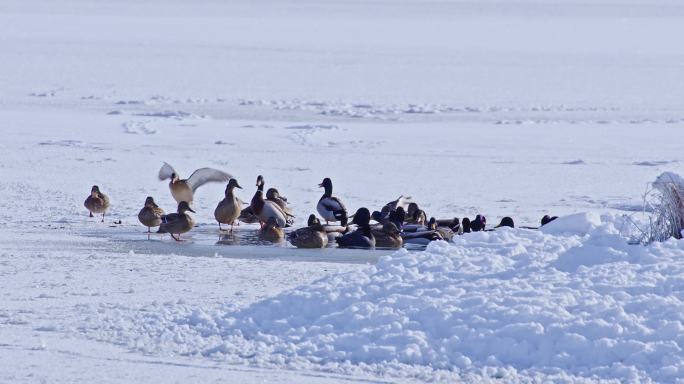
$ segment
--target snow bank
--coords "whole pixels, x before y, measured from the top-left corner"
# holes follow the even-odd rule
[[[684,242],[671,240],[646,247],[629,245],[616,229],[622,222],[610,216],[576,215],[559,219],[543,231],[516,229],[475,233],[457,238],[454,244],[434,242],[423,253],[401,250],[363,271],[328,276],[312,284],[277,295],[240,310],[195,308],[176,303],[133,311],[101,307],[95,334],[98,339],[111,340],[146,352],[200,355],[230,360],[244,360],[261,365],[314,366],[338,372],[358,367],[385,372],[395,365],[433,372],[446,372],[462,376],[475,373],[514,381],[543,374],[557,382],[606,379],[673,382],[684,374]]]

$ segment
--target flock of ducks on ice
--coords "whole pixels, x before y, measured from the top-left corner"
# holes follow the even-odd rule
[[[309,216],[307,226],[290,232],[287,236],[288,242],[299,248],[325,248],[330,241],[335,241],[339,247],[358,248],[400,248],[404,243],[425,244],[435,240],[449,240],[455,235],[472,232],[491,230],[486,228],[486,217],[478,214],[472,221],[468,217],[438,220],[433,217],[428,220],[427,215],[416,203],[403,196],[385,205],[378,211],[371,212],[364,206],[350,216],[342,201],[333,194],[333,185],[330,178],[325,178],[319,186],[325,189],[317,204],[317,212],[326,223],[324,226],[314,213]],[[157,233],[168,233],[175,241],[181,241],[180,235],[191,231],[195,224],[193,217],[187,212],[196,212],[191,208],[195,190],[208,182],[227,182],[224,199],[219,202],[213,213],[221,231],[221,224],[231,225],[230,233],[236,221],[247,223],[260,223],[259,237],[276,244],[285,238],[284,228],[292,225],[294,217],[288,202],[275,188],[269,188],[264,196],[264,178],[259,174],[256,183],[257,189],[248,206],[235,195],[235,188],[242,189],[237,180],[227,173],[211,168],[198,168],[188,179],[182,179],[172,166],[165,162],[159,172],[159,180],[170,179],[169,186],[172,195],[178,204],[176,213],[167,214],[157,205],[152,197],[147,197],[144,206],[138,214],[139,221],[149,229],[159,227]],[[102,222],[110,204],[109,198],[94,185],[84,204],[93,218],[93,213],[102,214]],[[505,216],[497,227],[515,227],[512,218]],[[557,218],[546,215],[541,221],[542,226]],[[350,230],[350,224],[355,226],[355,230]]]

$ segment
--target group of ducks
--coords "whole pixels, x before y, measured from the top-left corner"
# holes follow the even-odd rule
[[[445,220],[427,219],[427,214],[408,197],[401,196],[396,200],[389,202],[378,211],[371,212],[364,206],[350,216],[343,202],[333,194],[333,185],[330,178],[326,178],[318,185],[325,190],[317,204],[317,212],[326,223],[324,226],[314,213],[309,216],[307,226],[290,232],[287,237],[290,243],[299,248],[324,248],[333,240],[339,247],[360,248],[401,248],[405,243],[424,244],[437,240],[451,240],[454,235],[487,230],[485,216],[479,214],[472,220],[466,217]],[[158,174],[160,180],[170,179],[169,186],[172,195],[178,204],[176,213],[167,214],[157,205],[152,197],[147,197],[144,206],[138,214],[139,221],[150,230],[154,227],[159,227],[157,233],[169,233],[174,240],[181,241],[181,234],[189,232],[196,224],[189,212],[195,212],[191,207],[196,189],[209,182],[227,182],[224,199],[219,202],[213,213],[222,231],[221,224],[231,225],[230,233],[236,223],[260,223],[259,236],[263,239],[274,243],[282,241],[285,237],[284,228],[292,226],[294,217],[286,199],[276,188],[269,188],[264,196],[264,177],[259,175],[256,182],[257,189],[248,206],[235,195],[235,188],[242,189],[237,180],[229,174],[212,168],[197,169],[188,179],[182,179],[171,165],[164,163]],[[110,205],[109,198],[94,185],[84,204],[93,218],[93,213],[102,214],[102,222]],[[513,219],[505,216],[496,227],[514,227]],[[557,217],[543,216],[541,224],[545,225]],[[349,224],[355,225],[356,229],[352,231]]]

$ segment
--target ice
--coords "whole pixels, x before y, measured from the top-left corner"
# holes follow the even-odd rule
[[[660,173],[684,174],[681,134],[684,117],[684,73],[681,69],[684,5],[671,0],[550,1],[472,0],[454,2],[396,1],[164,1],[4,0],[0,6],[0,343],[0,382],[224,382],[327,383],[354,382],[560,382],[676,382],[683,377],[682,242],[670,239],[647,245],[629,245],[633,232],[657,211],[642,195]],[[561,216],[539,230],[507,229],[457,236],[453,243],[431,243],[426,250],[305,250],[257,242],[257,225],[242,225],[231,235],[219,232],[212,213],[226,186],[209,184],[195,193],[196,226],[179,245],[168,237],[146,233],[135,217],[147,195],[152,197],[169,213],[177,208],[166,184],[155,177],[164,160],[186,170],[207,167],[229,170],[240,182],[239,199],[250,201],[258,173],[289,199],[299,227],[324,193],[317,186],[325,176],[333,179],[335,192],[352,212],[361,206],[376,209],[405,193],[438,220],[485,214],[491,224],[512,216],[517,226],[537,227],[543,215]],[[104,223],[88,218],[83,203],[92,185],[98,185],[112,200]]]

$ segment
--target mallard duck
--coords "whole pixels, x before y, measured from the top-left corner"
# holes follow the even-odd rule
[[[373,236],[375,237],[376,243],[376,247],[391,248],[401,248],[403,244],[403,240],[401,236],[400,232],[396,225],[390,222],[387,222],[383,224],[382,228],[372,229]]]
[[[276,217],[269,217],[264,226],[260,229],[259,233],[259,237],[264,240],[269,241],[273,243],[277,243],[281,241],[284,237],[284,232],[282,228],[278,223]]]
[[[438,222],[433,216],[429,221],[427,226],[429,230],[435,231],[440,235],[443,240],[447,241],[451,241],[454,235],[454,231],[450,227],[446,226],[438,226]]]
[[[148,227],[148,233],[150,233],[151,227],[158,227],[161,223],[161,219],[165,212],[157,205],[152,197],[148,196],[145,201],[144,207],[140,211],[138,215],[138,219],[144,226]]]
[[[347,233],[335,239],[339,247],[350,248],[372,248],[376,246],[376,241],[369,224],[370,220],[370,211],[366,208],[359,208],[355,214],[352,223],[357,225],[357,229],[351,233]]]
[[[98,185],[92,186],[90,195],[85,199],[84,205],[89,211],[89,217],[94,217],[93,213],[102,213],[102,223],[104,220],[105,214],[110,205],[108,196],[101,192]]]
[[[263,190],[264,183],[263,178],[260,174],[257,180],[257,190],[251,201],[250,205],[255,215],[259,217],[260,222],[265,223],[272,217],[275,219],[277,224],[282,228],[287,225],[287,214],[281,209],[279,205],[272,201],[264,199]]]
[[[242,209],[242,203],[233,192],[235,188],[243,189],[233,177],[228,183],[225,190],[225,198],[217,204],[214,214],[215,218],[219,224],[219,230],[221,230],[221,225],[222,223],[231,225],[231,233],[233,230],[233,226],[236,219],[240,216]]]
[[[317,217],[313,214],[308,217],[307,227],[301,228],[294,231],[288,235],[288,239],[292,245],[298,248],[325,248],[328,244],[328,236],[325,229],[321,224]]]
[[[319,200],[317,206],[317,210],[326,223],[340,221],[342,226],[346,226],[348,218],[345,206],[339,198],[332,196],[332,190],[333,188],[331,179],[326,177],[319,186],[324,188],[325,192]]]
[[[558,217],[559,216],[554,216],[544,215],[541,220],[541,226],[543,226],[557,219]]]
[[[294,216],[291,208],[290,208],[286,197],[280,195],[278,190],[275,188],[269,188],[266,193],[266,200],[273,201],[286,213],[287,217],[287,226],[291,226],[294,222]]]
[[[471,222],[471,229],[473,232],[484,231],[486,226],[486,219],[484,215],[478,214],[475,219]]]
[[[175,241],[181,241],[180,234],[188,232],[194,227],[195,223],[193,218],[186,212],[196,212],[192,210],[187,202],[182,201],[178,204],[177,213],[173,213],[162,216],[160,227],[157,233],[169,233]],[[178,239],[173,235],[178,234]]]
[[[514,228],[516,227],[512,218],[507,216],[508,217],[503,217],[500,222],[495,228],[507,227]]]
[[[202,168],[198,169],[187,179],[180,179],[179,175],[171,165],[164,163],[159,172],[158,176],[160,180],[170,179],[169,186],[172,195],[177,202],[185,201],[189,204],[193,204],[194,192],[201,186],[209,182],[226,182],[232,178],[230,174],[211,168]]]
[[[467,233],[471,233],[471,222],[469,218],[468,217],[464,217],[461,221],[461,227],[460,234]]]
[[[405,208],[405,206],[411,202],[411,196],[406,196],[400,195],[397,199],[386,204],[383,207],[380,212],[385,216],[389,215],[389,213],[394,211],[400,207]]]

